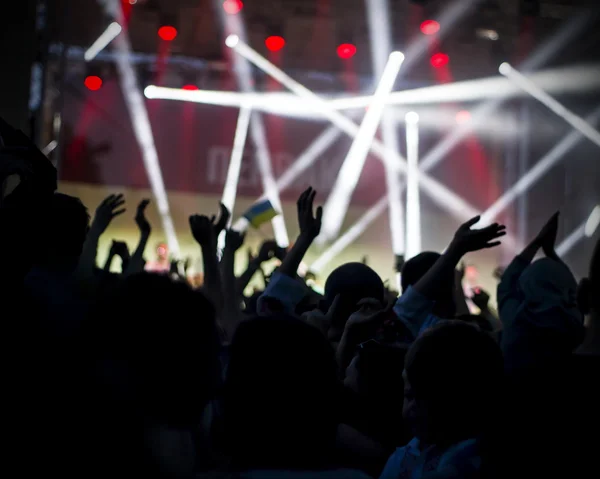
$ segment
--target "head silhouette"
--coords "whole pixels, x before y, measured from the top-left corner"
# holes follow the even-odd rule
[[[423,252],[407,261],[402,268],[401,280],[401,284],[403,292],[407,290],[409,286],[415,285],[429,270],[441,256],[439,253],[431,252]],[[439,317],[448,319],[454,317],[456,313],[456,307],[453,294],[454,288],[454,283],[449,283],[444,291],[437,300],[433,312]]]
[[[492,338],[475,327],[460,321],[445,321],[428,330],[413,343],[406,356],[404,376],[405,382],[404,417],[411,424],[417,437],[430,444],[450,444],[470,438],[476,438],[485,432],[485,426],[491,422],[491,414],[495,413],[495,405],[502,382],[503,366],[501,351]]]
[[[50,203],[46,208],[42,221],[45,238],[40,244],[41,248],[38,262],[47,266],[72,268],[77,264],[89,227],[90,218],[87,210],[80,199],[65,194],[55,193],[50,199]]]
[[[337,424],[336,411],[338,387],[337,368],[333,350],[327,341],[318,330],[292,317],[281,315],[277,317],[250,319],[240,325],[232,341],[230,360],[225,384],[224,413],[225,433],[234,462],[241,469],[265,468],[270,469],[288,469],[317,468],[328,461],[335,441]]]

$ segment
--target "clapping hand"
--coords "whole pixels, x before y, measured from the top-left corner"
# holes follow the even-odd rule
[[[204,215],[194,215],[189,218],[190,227],[194,238],[202,248],[216,246],[216,238],[214,221],[214,217],[211,219]]]
[[[231,229],[226,231],[226,237],[225,248],[231,252],[235,252],[243,245],[245,238],[245,233],[239,232]]]
[[[467,253],[495,247],[502,243],[499,241],[495,241],[506,234],[506,226],[495,223],[485,228],[475,230],[470,228],[479,221],[480,216],[476,216],[459,227],[450,245],[449,250],[456,252],[462,256]]]
[[[544,226],[538,235],[535,240],[537,244],[544,252],[547,257],[556,257],[555,246],[558,230],[559,212],[556,212]]]
[[[305,191],[303,192],[297,202],[298,218],[301,235],[313,240],[320,234],[322,219],[322,207],[318,207],[316,210],[316,216],[313,212],[313,208],[316,192],[311,186]]]
[[[150,199],[143,199],[139,204],[136,211],[135,221],[140,231],[144,235],[150,235],[151,230],[151,226],[149,222],[145,216],[145,211],[150,202]]]
[[[215,232],[215,237],[218,237],[219,235],[227,226],[231,217],[231,213],[223,203],[220,203],[220,213],[218,221],[216,221],[216,216],[212,216],[211,221],[213,223],[213,227]]]
[[[104,199],[102,203],[98,206],[92,225],[92,229],[98,236],[104,233],[114,218],[124,213],[126,209],[121,207],[126,203],[122,193],[117,195],[111,195]]]
[[[128,261],[130,259],[130,255],[128,247],[126,243],[121,241],[117,241],[113,240],[111,247],[110,254],[121,257],[124,261]]]

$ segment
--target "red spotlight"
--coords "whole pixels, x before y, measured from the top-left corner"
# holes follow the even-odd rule
[[[240,12],[243,8],[243,2],[240,0],[225,0],[223,4],[223,8],[226,13],[230,15],[234,15]]]
[[[187,84],[182,87],[183,90],[194,91],[200,89],[195,85],[191,84]]]
[[[176,38],[177,34],[178,33],[176,28],[172,26],[163,26],[158,29],[158,34],[161,39],[165,41],[172,41]]]
[[[355,45],[345,43],[347,44],[342,44],[338,46],[337,51],[338,56],[342,59],[349,59],[353,57],[356,53],[357,49]]]
[[[464,124],[470,121],[471,119],[471,114],[469,111],[463,110],[456,113],[456,122],[459,124]]]
[[[437,53],[432,56],[430,60],[431,64],[434,68],[440,68],[446,66],[449,62],[449,56],[443,53]]]
[[[101,78],[99,76],[91,75],[92,76],[87,76],[84,81],[84,85],[91,91],[95,91],[99,90],[102,86],[103,82]]]
[[[421,32],[426,35],[433,35],[439,31],[440,29],[440,25],[437,21],[433,20],[426,20],[421,24],[420,28]]]
[[[270,36],[265,40],[265,44],[268,50],[272,52],[276,52],[282,49],[285,45],[285,40],[283,37],[279,36]]]

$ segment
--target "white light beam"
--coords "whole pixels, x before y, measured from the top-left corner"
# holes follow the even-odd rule
[[[242,107],[239,112],[234,139],[234,141],[221,202],[233,214],[242,162],[252,111],[250,108]],[[222,251],[225,246],[225,233],[224,231],[219,235],[218,242],[219,251]]]
[[[368,152],[382,117],[386,99],[393,87],[404,58],[402,52],[394,52],[389,55],[389,59],[383,73],[379,84],[372,98],[372,102],[367,111],[352,145],[342,165],[331,192],[324,206],[323,224],[321,233],[321,237],[325,240],[333,239],[338,234],[352,197],[361,175]]]
[[[597,145],[600,146],[600,132],[589,125],[585,120],[568,109],[523,75],[507,63],[502,63],[499,68],[500,73],[508,78],[559,116]]]
[[[84,54],[84,58],[87,63],[92,60],[114,40],[122,31],[121,25],[117,22],[112,22],[106,29],[98,38],[89,48]]]
[[[517,197],[525,192],[557,163],[564,158],[567,153],[573,148],[583,139],[583,134],[577,130],[573,130],[557,144],[508,190],[499,198],[482,214],[480,223],[486,225],[494,221],[500,213],[514,201]],[[596,122],[600,120],[600,107],[593,111],[587,118],[588,122]]]
[[[234,49],[251,62],[298,95],[312,102],[314,106],[326,116],[339,128],[351,137],[355,137],[359,129],[358,125],[342,114],[334,110],[322,99],[287,75],[282,71],[243,42],[239,41]],[[451,213],[461,222],[471,218],[477,215],[477,210],[470,204],[443,185],[422,172],[419,176],[420,185],[431,197],[437,204]],[[388,164],[398,172],[405,174],[407,168],[406,161],[398,152],[386,149],[380,141],[374,139],[370,146],[371,151],[383,162]]]
[[[172,220],[167,196],[151,126],[143,95],[139,88],[135,72],[128,59],[131,53],[131,46],[127,35],[124,31],[123,34],[116,37],[113,44],[117,53],[117,66],[121,87],[132,123],[135,136],[141,150],[144,164],[146,170],[167,241],[170,249],[176,257],[180,254],[180,249],[174,225]],[[119,0],[114,0],[106,3],[107,7],[116,17],[117,23],[124,23],[123,11]]]
[[[587,220],[585,224],[584,232],[586,237],[592,237],[600,225],[600,205],[597,205],[593,210]]]
[[[367,14],[373,70],[376,77],[381,77],[385,68],[387,57],[392,50],[392,36],[388,0],[366,0],[367,8]],[[395,255],[405,254],[405,239],[404,216],[400,175],[386,164],[385,168],[386,180],[386,187],[388,194],[388,215],[390,227],[392,248]],[[388,108],[383,113],[381,124],[381,133],[384,146],[393,151],[399,151],[398,138],[396,128],[396,121],[394,112]],[[420,57],[419,52],[413,52],[415,57]],[[387,96],[388,104],[391,95]]]
[[[419,254],[422,248],[421,243],[421,222],[418,175],[419,175],[418,161],[419,147],[418,114],[414,112],[409,112],[406,116],[406,132],[408,168],[406,184],[406,230],[407,234],[406,243],[406,258],[407,260]]]
[[[585,222],[577,228],[566,238],[557,246],[556,251],[558,256],[562,257],[572,250],[581,240],[585,238]]]

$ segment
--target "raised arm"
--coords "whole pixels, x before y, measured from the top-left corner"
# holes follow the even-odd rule
[[[480,220],[479,215],[460,226],[448,248],[430,269],[414,286],[415,290],[424,296],[432,300],[436,299],[449,282],[454,282],[454,272],[457,265],[464,255],[468,253],[495,247],[501,244],[497,239],[505,235],[505,226],[496,223],[485,228],[477,230],[470,229]]]
[[[319,235],[321,227],[322,207],[317,207],[315,216],[313,212],[313,207],[316,191],[309,187],[300,197],[297,203],[300,232],[296,242],[286,256],[278,272],[274,274],[265,291],[258,301],[258,313],[264,315],[269,314],[273,311],[267,304],[273,300],[279,304],[287,314],[294,314],[297,305],[306,295],[307,289],[304,284],[296,280],[298,269],[302,260],[315,238]]]
[[[248,267],[244,273],[236,279],[236,288],[239,294],[241,295],[248,285],[253,276],[258,272],[263,262],[267,261],[276,255],[278,248],[277,243],[272,240],[267,240],[262,244],[257,257],[253,257],[249,252]]]
[[[500,317],[504,323],[513,316],[509,312],[517,307],[518,297],[518,282],[520,277],[523,272],[531,263],[540,249],[550,258],[561,261],[554,249],[558,228],[559,213],[557,212],[551,217],[538,234],[525,248],[519,255],[517,255],[503,273],[497,289],[497,295]]]
[[[215,216],[209,218],[203,215],[194,215],[189,218],[190,227],[194,238],[200,246],[202,251],[204,270],[205,291],[214,302],[218,310],[222,310],[224,304],[221,277],[217,255],[217,239],[219,234],[225,227],[229,219],[229,213],[225,207],[221,204],[221,215],[219,221],[215,222]]]
[[[146,209],[150,202],[150,199],[144,199],[139,204],[136,211],[135,221],[140,232],[140,239],[137,247],[132,256],[128,266],[125,272],[126,275],[136,274],[144,270],[145,263],[143,255],[152,229],[150,224],[145,215]]]
[[[97,209],[94,218],[83,247],[76,272],[77,279],[84,284],[88,284],[94,280],[98,244],[100,236],[104,233],[114,218],[122,214],[126,211],[123,207],[125,203],[123,194],[111,195],[104,199]]]
[[[297,202],[298,218],[300,233],[296,241],[291,249],[286,256],[280,268],[280,273],[292,278],[296,278],[298,269],[303,258],[315,239],[320,234],[322,218],[322,207],[316,208],[316,216],[313,212],[313,207],[316,194],[315,190],[310,187],[303,192]]]
[[[228,338],[231,338],[236,325],[241,318],[241,312],[240,308],[241,302],[241,298],[236,287],[235,266],[235,255],[244,242],[245,234],[237,232],[233,230],[226,230],[226,241],[221,263],[222,265],[222,272],[223,292],[224,302],[222,318],[222,326],[226,333]]]
[[[127,269],[131,259],[130,255],[129,250],[126,243],[121,241],[115,241],[113,240],[109,254],[103,270],[109,273],[113,258],[116,256],[120,257],[122,262],[122,266],[121,270],[123,274]]]

